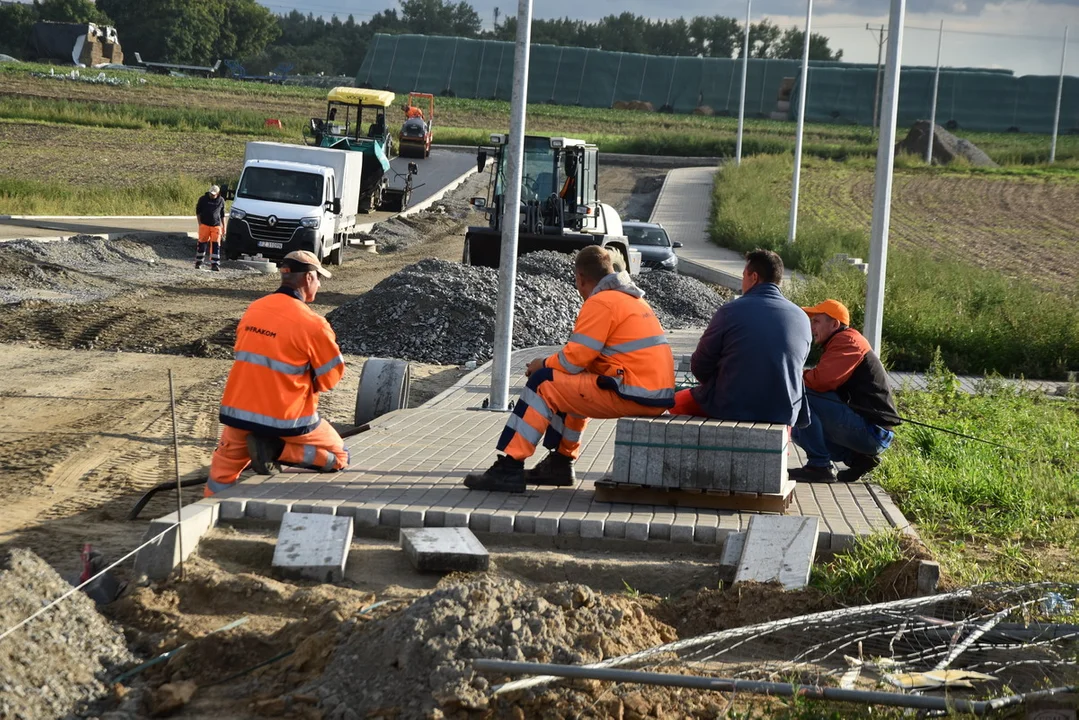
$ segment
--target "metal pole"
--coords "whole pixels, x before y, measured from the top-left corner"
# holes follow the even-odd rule
[[[943,20],[941,20],[938,38],[938,43],[936,65],[933,88],[931,107],[930,125],[928,143],[926,151],[926,160],[927,165],[932,165],[932,155],[934,139],[937,104],[941,62],[941,52],[943,32]]]
[[[735,692],[823,700],[934,710],[953,710],[981,715],[998,708],[1019,704],[1036,696],[1045,697],[1072,692],[1074,687],[1055,688],[1026,695],[1008,696],[988,701],[978,701],[959,698],[912,695],[896,692],[865,690],[849,690],[831,687],[764,681],[745,680],[631,670],[483,659],[477,659],[473,661],[474,669],[481,672],[516,675],[533,675],[541,673],[557,677],[686,688],[731,693]]]
[[[501,226],[502,230],[499,276],[499,291],[496,318],[490,399],[491,410],[506,411],[508,404],[509,369],[512,342],[517,250],[519,235],[521,193],[530,47],[532,0],[519,0],[513,83],[511,95],[511,117],[508,147],[506,200],[502,210]]]
[[[864,335],[875,352],[880,353],[886,268],[895,139],[900,81],[901,57],[906,0],[891,0],[887,62],[885,68],[885,83],[881,119],[881,130],[877,154],[874,201]]]
[[[177,523],[181,523],[176,527],[177,539],[177,545],[180,560],[179,565],[180,580],[184,581],[184,573],[183,560],[184,556],[182,544],[182,489],[179,462],[179,451],[174,389],[172,369],[168,370],[168,377],[172,426],[174,458],[174,469],[177,488]]]
[[[752,0],[747,0],[746,21],[745,30],[741,85],[736,148],[736,166],[740,164],[742,155],[746,92],[747,88],[747,76],[750,47],[750,25]]]
[[[798,111],[792,190],[788,242],[793,243],[796,237],[801,162],[806,98],[808,79],[808,70],[811,30],[812,0],[807,0],[806,25],[805,29],[803,55],[799,90]]]
[[[1066,52],[1068,40],[1068,26],[1065,26],[1064,33],[1064,39],[1062,48],[1061,67],[1059,79],[1051,144],[1049,162],[1051,164],[1055,162],[1055,157],[1059,125],[1059,121],[1062,98],[1066,57]]]
[[[875,134],[878,124],[878,113],[880,105],[880,94],[881,72],[882,57],[884,42],[884,31],[885,27],[882,24],[879,29],[878,50],[877,72],[876,73],[871,134]],[[872,30],[868,23],[865,29]]]

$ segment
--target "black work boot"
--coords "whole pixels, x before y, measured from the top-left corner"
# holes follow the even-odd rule
[[[799,482],[816,483],[834,483],[837,478],[837,474],[834,464],[830,463],[826,466],[807,465],[801,468],[791,469],[788,473],[789,479]]]
[[[282,470],[278,459],[285,445],[282,439],[255,435],[254,433],[248,433],[246,443],[253,470],[260,475],[272,475]]]
[[[879,455],[866,455],[859,453],[852,453],[849,459],[846,461],[847,469],[838,472],[838,480],[842,482],[853,482],[858,480],[881,464],[881,459]]]
[[[497,491],[515,493],[523,493],[526,489],[524,461],[516,460],[507,455],[500,455],[493,465],[482,474],[470,474],[466,476],[464,483],[467,488],[474,490]]]
[[[532,469],[525,472],[526,482],[530,484],[556,486],[573,486],[576,480],[572,459],[555,451],[551,451],[545,458]]]

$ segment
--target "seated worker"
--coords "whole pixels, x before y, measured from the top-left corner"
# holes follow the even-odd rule
[[[807,424],[809,420],[802,373],[812,342],[810,324],[805,313],[782,295],[779,287],[784,271],[782,259],[774,252],[759,249],[747,253],[742,278],[742,296],[719,307],[699,341],[691,360],[691,372],[701,384],[678,392],[669,414],[704,416],[723,420],[782,424],[790,426]]]
[[[253,302],[240,319],[234,349],[234,362],[227,380],[218,417],[223,427],[220,441],[212,457],[209,478],[204,493],[206,498],[231,486],[250,462],[258,474],[268,474],[279,463],[326,472],[343,470],[349,463],[349,455],[338,432],[318,414],[318,393],[332,389],[342,377],[345,369],[334,331],[326,320],[308,307],[320,289],[320,277],[331,278],[312,252],[294,250],[281,263],[281,287],[273,293]]]
[[[580,452],[580,443],[588,418],[615,418],[627,416],[660,416],[674,401],[674,362],[664,331],[650,306],[625,272],[615,272],[611,253],[599,246],[588,246],[579,251],[575,260],[575,285],[584,302],[569,340],[560,351],[544,359],[533,359],[526,368],[527,382],[495,447],[503,453],[485,473],[468,475],[463,483],[472,490],[524,492],[527,484],[571,486],[575,481],[573,465]],[[534,453],[541,439],[550,453],[532,471],[525,472],[524,461]]]
[[[837,300],[829,299],[804,310],[810,318],[814,340],[824,348],[818,365],[803,372],[812,418],[808,427],[794,429],[792,440],[805,450],[808,458],[806,467],[788,472],[791,479],[808,482],[855,481],[880,464],[880,454],[889,447],[894,437],[892,429],[901,422],[895,406],[885,370],[864,336],[850,326],[849,310]],[[844,462],[849,468],[837,474],[832,461]]]
[[[424,115],[422,111],[419,107],[408,105],[405,110],[407,119],[415,118],[424,119]]]

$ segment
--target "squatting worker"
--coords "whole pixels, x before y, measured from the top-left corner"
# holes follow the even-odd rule
[[[320,277],[331,278],[312,252],[296,251],[288,254],[281,263],[281,288],[251,304],[240,319],[234,350],[234,361],[226,383],[219,416],[223,428],[220,441],[213,455],[205,496],[210,496],[232,485],[249,463],[258,474],[271,474],[271,468],[279,463],[326,472],[344,470],[350,457],[338,432],[318,414],[318,393],[332,389],[341,379],[346,369],[331,325],[308,307],[320,289]]]
[[[573,464],[580,452],[580,440],[588,419],[661,415],[674,401],[674,362],[664,331],[654,313],[626,272],[615,272],[610,252],[599,246],[589,246],[579,251],[575,259],[575,286],[584,301],[569,340],[560,351],[544,359],[533,359],[526,368],[527,383],[496,446],[503,453],[485,473],[467,475],[464,485],[475,490],[524,492],[526,484],[566,486],[575,483]],[[550,453],[533,469],[526,473],[523,461],[534,453],[541,439]]]
[[[884,367],[864,336],[850,326],[849,310],[837,300],[829,299],[804,310],[810,319],[814,341],[824,348],[819,363],[803,373],[813,420],[807,427],[794,429],[793,440],[805,450],[808,457],[806,467],[789,472],[792,479],[811,482],[855,481],[880,464],[880,453],[890,446],[894,437],[893,428],[901,423],[896,409]],[[832,461],[846,463],[847,469],[837,473]]]
[[[782,295],[779,285],[785,272],[782,260],[775,252],[758,249],[747,253],[742,278],[742,296],[719,307],[715,313],[691,357],[691,372],[701,384],[678,392],[670,414],[704,416],[723,420],[803,426],[809,423],[809,409],[805,396],[802,372],[812,344],[810,324],[805,312]]]
[[[211,271],[219,271],[220,253],[220,246],[223,239],[225,216],[225,200],[220,195],[220,187],[215,184],[197,201],[195,214],[198,222],[198,238],[195,268],[200,270],[208,252],[211,265]]]

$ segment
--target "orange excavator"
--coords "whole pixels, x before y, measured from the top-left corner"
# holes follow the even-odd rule
[[[398,139],[399,154],[403,157],[425,158],[429,157],[433,136],[434,114],[434,98],[432,94],[411,92],[408,97],[408,103],[404,107],[406,118],[399,132]],[[427,106],[425,115],[423,104]],[[422,104],[423,99],[428,102]]]

